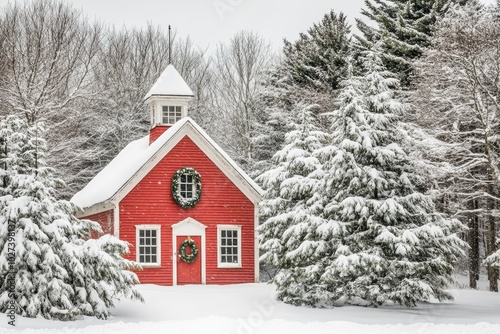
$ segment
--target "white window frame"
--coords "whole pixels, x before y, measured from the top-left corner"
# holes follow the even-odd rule
[[[217,268],[242,268],[242,245],[241,240],[242,242],[241,225],[217,225]],[[238,232],[238,263],[225,263],[221,262],[221,249],[222,245],[221,236],[221,232],[224,230],[230,230]]]
[[[156,124],[156,114],[154,106],[151,106],[151,122],[152,122],[151,126],[154,127]]]
[[[161,225],[146,224],[144,225],[136,225],[136,262],[143,267],[161,267]],[[141,245],[139,244],[140,232],[145,230],[156,230],[157,245],[157,251],[156,255],[157,257],[157,261],[153,263],[153,262],[144,263],[139,261],[140,257],[140,250]]]
[[[173,125],[183,117],[183,107],[180,105],[162,105],[161,108],[161,118],[162,124],[169,125]],[[181,109],[180,110],[180,114],[178,116],[177,113],[177,108]],[[173,116],[171,116],[171,113],[170,108],[173,108]],[[172,124],[170,121],[171,117],[172,119],[173,117],[174,121]],[[164,110],[165,107],[168,110]],[[164,122],[166,118],[167,122]]]
[[[179,175],[178,186],[177,192],[179,197],[180,197],[186,200],[191,200],[195,198],[198,190],[197,187],[197,183],[196,185],[195,178],[191,175],[193,174],[186,173],[184,174]],[[183,184],[187,185],[191,185],[191,197],[186,197],[182,196],[182,191],[181,189]],[[190,183],[188,182],[182,182],[182,176],[191,176],[192,179]],[[189,191],[185,190],[184,192],[186,193]]]

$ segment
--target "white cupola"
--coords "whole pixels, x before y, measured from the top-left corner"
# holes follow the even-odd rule
[[[144,98],[146,104],[149,110],[151,123],[150,138],[150,143],[155,140],[171,126],[181,119],[188,116],[188,104],[194,95],[192,91],[181,76],[177,71],[172,64],[169,64],[149,91]]]

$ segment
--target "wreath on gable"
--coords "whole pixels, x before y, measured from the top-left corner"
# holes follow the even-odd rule
[[[180,246],[179,251],[179,256],[182,261],[188,263],[193,263],[196,259],[198,255],[198,248],[195,242],[189,237],[183,241]],[[191,254],[188,255],[186,252],[187,247],[191,248]]]
[[[189,167],[185,167],[180,169],[176,171],[172,178],[172,185],[171,189],[172,195],[177,204],[179,204],[182,208],[187,209],[194,207],[199,201],[201,197],[201,187],[202,189],[201,181],[201,177],[199,173],[194,169]],[[184,198],[181,194],[180,184],[182,176],[191,176],[193,180],[192,198]]]

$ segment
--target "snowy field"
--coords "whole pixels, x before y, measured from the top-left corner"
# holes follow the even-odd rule
[[[370,334],[374,333],[395,334],[425,333],[454,334],[472,333],[477,334],[500,334],[500,294],[484,291],[452,290],[456,300],[452,303],[421,303],[417,308],[409,309],[393,306],[371,308],[347,306],[333,309],[315,309],[292,306],[277,302],[273,299],[274,287],[266,284],[243,284],[228,286],[191,286],[161,287],[153,285],[143,285],[138,287],[147,303],[121,301],[113,311],[113,317],[106,321],[88,318],[70,322],[51,321],[40,319],[16,318],[16,328],[7,325],[7,318],[1,313],[0,334],[18,333],[49,334],[61,333],[82,334],[115,333],[123,334],[130,333],[157,333],[250,334],[271,333],[276,334],[329,333]]]

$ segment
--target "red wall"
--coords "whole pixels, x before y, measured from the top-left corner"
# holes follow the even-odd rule
[[[110,210],[102,212],[82,218],[98,222],[100,224],[104,234],[114,234],[114,224],[113,226],[114,219],[113,210]],[[93,235],[92,237],[98,237],[94,235]]]
[[[254,205],[218,168],[188,137],[184,137],[153,169],[120,203],[120,238],[134,245],[136,241],[136,232],[135,225],[150,224],[156,224],[161,225],[161,268],[146,268],[138,273],[141,283],[151,283],[163,285],[172,285],[172,225],[190,217],[207,226],[206,233],[206,284],[246,283],[254,281]],[[230,224],[242,226],[242,267],[217,269],[217,224]],[[175,203],[171,195],[171,178],[176,171],[184,167],[192,167],[200,173],[202,185],[202,197],[196,206],[190,209],[183,209]],[[129,259],[136,260],[136,249],[132,245]]]
[[[151,144],[167,130],[171,127],[169,126],[163,126],[157,125],[159,126],[156,126],[150,130],[149,139],[149,143]]]

